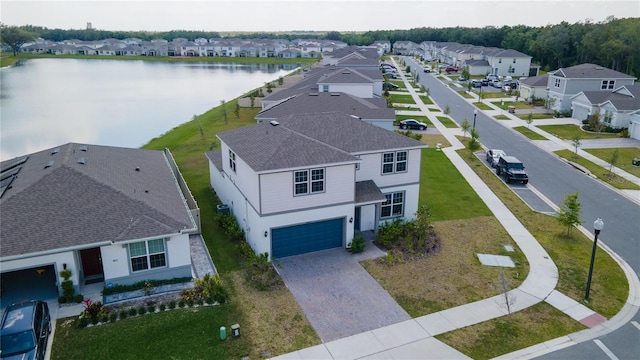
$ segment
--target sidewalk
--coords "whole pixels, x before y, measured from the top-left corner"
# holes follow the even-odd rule
[[[482,199],[525,255],[530,266],[530,270],[524,282],[516,289],[510,291],[508,297],[513,300],[512,311],[518,311],[544,301],[595,331],[586,331],[585,337],[595,337],[602,334],[605,328],[610,331],[624,324],[636,312],[640,297],[637,276],[627,266],[626,270],[630,285],[630,299],[621,312],[622,316],[617,316],[608,321],[603,317],[585,306],[555,290],[558,279],[558,270],[544,249],[483,181],[475,173],[457,153],[457,149],[463,148],[462,144],[455,136],[459,129],[449,129],[443,126],[421,101],[415,89],[409,88],[410,93],[422,111],[452,146],[441,150],[457,168]],[[434,358],[464,359],[469,357],[433,338],[437,335],[506,315],[507,313],[503,295],[498,295],[493,297],[413,319],[276,357],[275,359],[371,359],[424,358],[425,353]],[[568,346],[573,340],[567,336],[530,348],[521,350],[516,354],[503,355],[508,358],[523,357],[549,349],[555,346]],[[400,77],[408,84],[403,72]]]

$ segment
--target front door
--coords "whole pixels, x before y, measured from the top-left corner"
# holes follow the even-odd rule
[[[85,284],[89,284],[102,281],[104,280],[103,267],[102,268],[101,253],[100,248],[93,248],[89,249],[80,250],[80,254],[82,266],[83,271],[85,280]]]

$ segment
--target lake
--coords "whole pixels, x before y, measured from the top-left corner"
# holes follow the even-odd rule
[[[70,142],[137,148],[158,136],[220,104],[221,100],[231,100],[247,92],[286,75],[295,69],[296,65],[253,65],[210,63],[178,63],[126,60],[40,59],[31,59],[12,67],[0,69],[0,160],[5,160]]]

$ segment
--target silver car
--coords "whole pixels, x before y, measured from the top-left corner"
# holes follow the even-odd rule
[[[497,149],[490,149],[486,151],[486,159],[488,163],[489,163],[491,167],[496,167],[500,157],[502,157],[506,156],[506,154],[503,150]]]

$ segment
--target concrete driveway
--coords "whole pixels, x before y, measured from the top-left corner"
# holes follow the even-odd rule
[[[323,342],[328,342],[410,319],[410,317],[362,266],[357,262],[361,260],[383,256],[383,252],[376,248],[371,242],[368,242],[364,253],[352,255],[342,248],[333,249],[302,255],[283,258],[276,261],[281,276]]]

